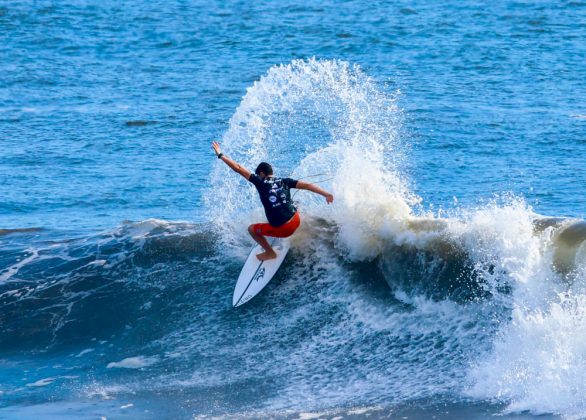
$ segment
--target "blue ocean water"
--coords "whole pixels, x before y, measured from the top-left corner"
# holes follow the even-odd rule
[[[46,417],[179,418],[206,416],[321,418],[400,415],[410,417],[555,416],[586,417],[586,224],[586,1],[460,1],[228,2],[0,1],[0,418]],[[218,138],[226,153],[251,168],[262,159],[272,161],[279,173],[306,179],[333,191],[337,201],[330,207],[306,193],[297,196],[304,221],[280,273],[262,294],[239,310],[230,307],[234,281],[251,245],[245,226],[263,217],[254,191],[215,159],[209,143]]]

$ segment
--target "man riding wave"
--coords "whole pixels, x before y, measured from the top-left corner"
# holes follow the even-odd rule
[[[266,251],[257,255],[258,259],[262,261],[273,259],[278,256],[265,237],[278,237],[282,238],[291,236],[297,229],[301,222],[298,210],[291,198],[290,189],[294,188],[307,190],[324,196],[328,204],[332,203],[334,199],[332,194],[313,184],[289,178],[281,178],[273,176],[273,170],[270,164],[263,162],[259,164],[254,173],[252,173],[222,153],[218,142],[213,142],[212,146],[217,156],[232,169],[254,185],[258,192],[269,223],[252,224],[247,228],[252,238]]]

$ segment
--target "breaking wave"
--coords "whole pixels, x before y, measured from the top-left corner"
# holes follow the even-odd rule
[[[334,192],[335,204],[329,207],[318,197],[302,192],[296,196],[304,220],[282,269],[262,294],[238,310],[231,309],[231,290],[251,243],[244,226],[262,218],[254,190],[218,163],[206,199],[210,222],[199,225],[153,220],[124,224],[117,229],[90,236],[54,240],[46,230],[3,232],[0,256],[0,347],[5,360],[18,353],[50,361],[55,354],[69,354],[68,362],[28,376],[30,388],[14,383],[1,384],[5,402],[20,402],[58,386],[72,394],[94,397],[150,391],[188,394],[182,405],[199,414],[216,414],[381,405],[441,397],[453,401],[486,401],[504,403],[510,412],[554,413],[572,417],[586,417],[586,310],[586,221],[541,217],[517,197],[504,196],[475,209],[456,209],[447,217],[425,213],[402,170],[405,157],[398,96],[346,62],[310,59],[274,67],[248,90],[221,141],[226,153],[250,168],[263,159],[272,161],[278,173],[309,180],[316,174],[324,174],[322,185]]]

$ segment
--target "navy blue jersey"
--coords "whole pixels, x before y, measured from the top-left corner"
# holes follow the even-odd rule
[[[255,174],[251,174],[249,180],[256,187],[263,205],[268,222],[275,227],[281,226],[291,219],[297,210],[293,203],[290,193],[290,188],[296,188],[298,181],[290,178],[286,178],[268,177],[264,179]]]

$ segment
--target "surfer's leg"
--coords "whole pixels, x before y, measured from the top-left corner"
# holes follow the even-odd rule
[[[257,254],[257,258],[262,261],[273,259],[277,257],[277,255],[274,250],[269,244],[267,240],[264,236],[260,234],[255,232],[255,225],[251,225],[247,228],[251,236],[265,251],[264,253]]]

